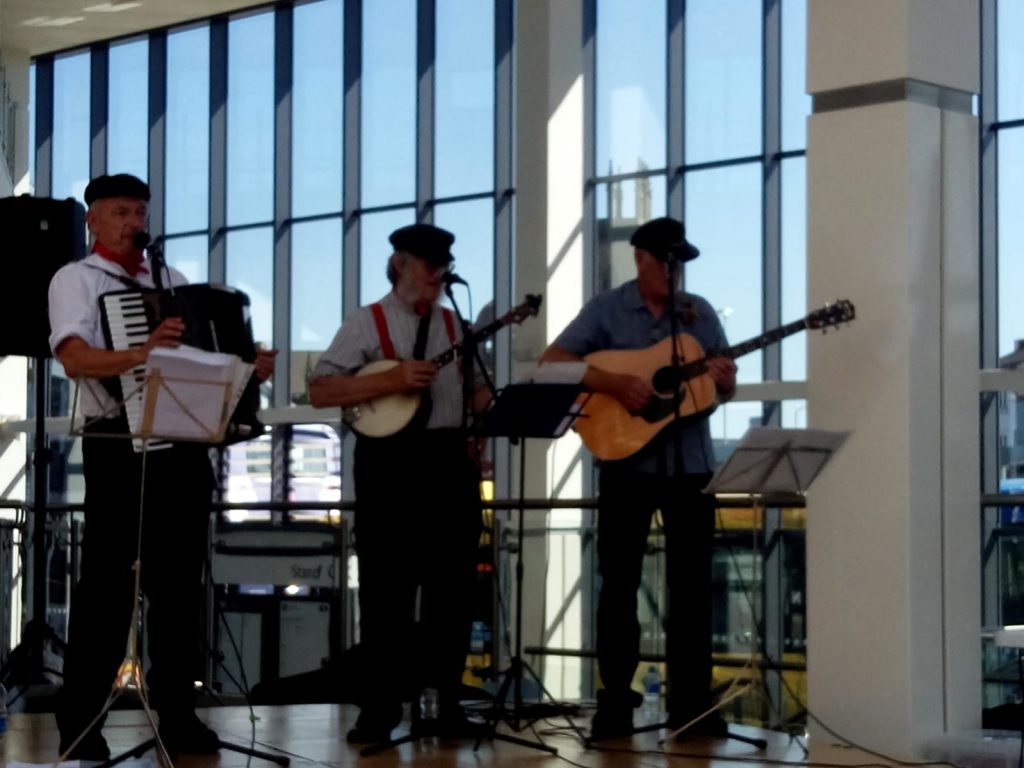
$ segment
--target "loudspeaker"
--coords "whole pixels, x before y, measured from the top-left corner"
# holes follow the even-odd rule
[[[72,198],[61,200],[23,196],[0,198],[0,229],[7,244],[5,252],[10,255],[4,262],[4,290],[0,298],[0,355],[18,355],[32,357],[49,357],[49,346],[48,289],[52,277],[62,265],[84,257],[86,244],[85,207]]]

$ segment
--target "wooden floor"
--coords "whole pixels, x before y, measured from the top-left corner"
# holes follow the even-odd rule
[[[255,749],[286,754],[294,767],[319,766],[347,766],[359,761],[367,765],[461,766],[483,768],[488,766],[550,768],[578,765],[588,768],[708,766],[709,761],[768,765],[771,761],[824,762],[842,765],[880,762],[860,751],[823,744],[811,745],[810,758],[785,734],[748,727],[732,727],[739,734],[764,737],[769,743],[765,751],[737,741],[696,739],[683,743],[658,744],[665,732],[650,732],[588,748],[569,730],[565,718],[537,722],[536,733],[527,728],[515,734],[504,724],[497,732],[532,741],[540,741],[558,750],[558,756],[505,741],[486,741],[474,752],[475,740],[436,743],[408,743],[370,757],[360,757],[358,749],[345,743],[344,735],[356,717],[357,709],[350,705],[315,704],[255,708]],[[0,741],[3,763],[19,762],[45,764],[57,759],[57,731],[51,714],[11,714],[7,733]],[[104,733],[115,755],[128,750],[152,736],[142,711],[123,710],[111,712]],[[221,707],[200,710],[200,717],[218,732],[223,740],[246,746],[254,746],[248,708],[242,707]],[[249,757],[224,749],[218,756],[181,758],[176,764],[192,768],[245,766]],[[252,758],[251,765],[258,768],[273,766],[268,761]],[[575,721],[585,730],[590,723],[585,717]],[[153,751],[142,758],[155,765]],[[404,726],[393,733],[396,737],[406,733]]]

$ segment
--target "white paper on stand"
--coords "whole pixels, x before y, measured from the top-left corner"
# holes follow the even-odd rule
[[[147,375],[151,378],[144,395],[142,432],[150,436],[174,440],[219,441],[223,436],[227,422],[251,372],[253,366],[243,363],[238,356],[206,351],[185,345],[173,348],[158,347],[151,351],[147,363]]]
[[[525,372],[517,383],[556,384],[581,384],[587,368],[587,363],[582,361],[565,361],[561,362],[549,362],[543,363]]]

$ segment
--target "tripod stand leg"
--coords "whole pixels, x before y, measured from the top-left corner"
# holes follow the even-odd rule
[[[219,744],[220,748],[235,752],[241,754],[266,760],[281,766],[288,766],[291,760],[287,756],[275,754],[250,748],[219,740]]]
[[[744,736],[727,730],[725,738],[736,740],[756,747],[761,750],[767,749],[767,741],[761,738]]]
[[[122,762],[130,758],[137,758],[157,745],[156,738],[150,738],[130,750],[99,764],[96,768],[109,768]]]
[[[530,675],[543,693],[551,702],[551,707],[564,707],[565,711],[560,713],[565,717],[571,729],[575,732],[582,742],[586,742],[587,738],[581,729],[572,718],[569,711],[571,708],[574,713],[578,714],[578,709],[569,705],[559,705],[553,695],[546,687],[537,672],[526,662],[521,662],[522,666]]]
[[[711,734],[712,733],[695,733],[691,738],[730,739],[735,740],[755,747],[760,750],[765,750],[768,744],[767,740],[757,737],[750,737],[733,732],[726,728],[724,732]],[[686,741],[689,737],[686,730],[670,733],[668,737],[672,737],[677,741]],[[659,726],[653,727],[646,727],[639,729],[636,732],[651,730]],[[660,743],[665,742],[663,738]]]
[[[424,737],[410,733],[405,736],[387,741],[369,745],[363,748],[359,752],[360,756],[369,756],[399,746],[403,744],[412,742]]]
[[[484,740],[497,740],[545,751],[553,755],[557,755],[557,749],[546,744],[503,734],[497,732],[498,723],[504,719],[503,715],[506,700],[513,683],[520,679],[522,663],[517,659],[513,659],[502,683],[494,698],[488,727],[478,738],[474,747],[474,752],[479,749]],[[519,730],[519,719],[520,701],[515,701],[514,706],[514,721],[510,722],[510,727],[517,731]]]
[[[290,758],[225,742],[219,741],[220,748],[269,761],[281,766],[289,766]],[[158,745],[156,738],[150,738],[130,750],[99,764],[96,768],[109,768],[131,758],[138,758]]]

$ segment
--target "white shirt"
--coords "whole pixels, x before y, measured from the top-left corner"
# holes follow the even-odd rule
[[[366,364],[385,358],[371,306],[362,306],[348,316],[329,347],[321,356],[311,378],[333,375],[350,376]],[[432,408],[427,424],[428,429],[459,427],[462,422],[462,387],[458,361],[440,369],[431,387]],[[396,356],[400,359],[412,359],[420,317],[392,292],[380,300]],[[438,305],[433,305],[424,359],[430,359],[446,351],[452,346],[442,308]],[[456,342],[461,341],[462,335],[457,319],[452,318]],[[475,386],[482,386],[484,382],[480,371],[475,371]]]
[[[99,299],[103,294],[130,289],[119,277],[133,281],[145,288],[154,288],[150,262],[146,259],[142,264],[151,272],[140,272],[134,279],[118,264],[93,253],[81,261],[69,263],[57,271],[49,285],[49,317],[51,329],[49,344],[55,355],[61,343],[71,337],[79,337],[92,348],[107,348],[103,335]],[[94,418],[101,415],[116,416],[115,401],[97,379],[82,377],[79,381],[79,409],[86,418]],[[176,286],[188,283],[183,274],[170,267],[170,283]]]

